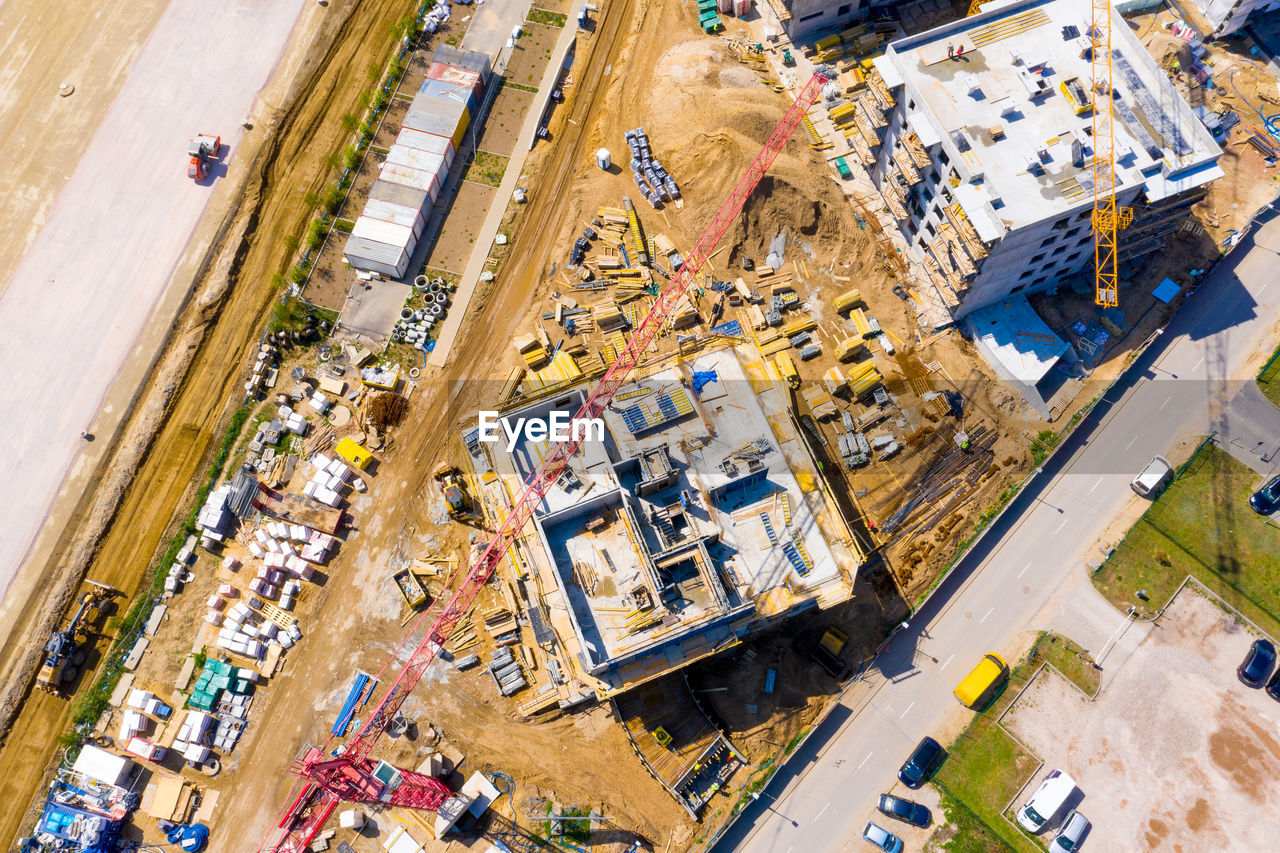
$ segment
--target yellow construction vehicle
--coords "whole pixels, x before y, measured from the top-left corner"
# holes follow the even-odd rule
[[[86,624],[89,620],[88,611],[95,610],[101,615],[107,615],[114,607],[113,598],[119,591],[104,584],[89,580],[90,588],[81,595],[79,607],[65,630],[54,631],[44,649],[45,654],[36,682],[38,687],[51,693],[60,694],[74,682],[87,657],[86,651],[82,647],[87,639]]]
[[[453,520],[467,522],[478,522],[482,520],[468,489],[461,471],[456,466],[444,465],[435,472],[434,477],[441,486],[449,515]]]

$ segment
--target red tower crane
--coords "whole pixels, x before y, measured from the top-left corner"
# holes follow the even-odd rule
[[[536,471],[531,474],[504,521],[469,569],[459,586],[417,644],[409,658],[365,722],[336,757],[325,747],[308,746],[290,768],[301,778],[278,825],[259,849],[282,853],[302,853],[340,802],[380,804],[436,811],[453,793],[441,780],[394,766],[369,757],[375,744],[443,646],[554,483],[558,481],[582,443],[585,430],[582,437],[555,444]],[[600,416],[686,293],[702,268],[817,97],[828,78],[821,69],[813,75],[712,220],[707,229],[638,326],[624,348],[575,413],[574,420],[590,420]],[[401,646],[414,636],[430,614],[430,609],[419,618]]]

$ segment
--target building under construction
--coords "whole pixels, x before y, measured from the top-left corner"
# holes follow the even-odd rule
[[[872,176],[899,227],[953,317],[961,317],[1004,300],[1054,288],[1093,267],[1093,161],[1092,110],[1103,103],[1092,82],[1089,4],[1064,0],[1015,0],[985,4],[981,13],[893,42],[874,63],[884,85],[860,102],[859,123],[875,133],[863,135],[877,141]],[[1112,63],[1116,198],[1119,206],[1133,208],[1133,221],[1123,233],[1119,256],[1122,262],[1156,251],[1222,171],[1216,164],[1222,150],[1128,26],[1113,10]]]
[[[839,511],[791,415],[787,390],[747,346],[708,351],[686,362],[677,361],[622,386],[604,415],[604,440],[589,440],[534,514],[533,530],[514,551],[537,622],[547,621],[570,679],[601,696],[617,693],[726,648],[764,626],[808,607],[826,607],[849,598],[859,560]],[[473,430],[466,441],[493,515],[548,453],[548,443],[519,437],[508,454],[505,443],[476,442]],[[503,415],[504,429],[524,419],[548,419],[553,411],[572,414],[582,402],[584,389],[574,386]]]

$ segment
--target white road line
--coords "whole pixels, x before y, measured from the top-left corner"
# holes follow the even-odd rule
[[[1101,475],[1092,487],[1091,486],[1090,493],[1092,493],[1100,485],[1101,485],[1105,478]]]
[[[985,623],[986,619],[993,613],[995,607],[992,607],[982,618],[980,621],[980,624]]]
[[[1030,569],[1033,563],[1030,560],[1025,567],[1019,573],[1016,577],[1020,578]]]
[[[814,819],[815,821],[821,818],[823,813],[826,811],[830,804],[829,801],[817,814]]]
[[[939,673],[940,672],[946,669],[946,668],[956,655],[953,653],[947,660],[947,661],[943,663],[939,669]]]
[[[1055,531],[1055,535],[1060,532],[1063,528],[1067,524],[1069,519],[1065,516],[1062,521]]]
[[[1192,372],[1194,372],[1203,364],[1204,360],[1203,356],[1202,356],[1191,369]]]
[[[1135,434],[1128,444],[1126,445],[1125,450],[1127,450],[1138,440],[1138,435]]]
[[[900,715],[900,719],[905,718],[906,714],[911,710],[915,703],[914,699],[904,710]]]
[[[1171,396],[1166,398],[1166,400],[1158,407],[1158,411],[1163,409],[1171,401],[1172,397]],[[1193,372],[1196,368],[1192,368]],[[1200,365],[1197,363],[1197,367]],[[1200,360],[1203,361],[1203,359]]]
[[[862,768],[873,755],[875,753],[870,751],[867,755],[857,767],[856,770],[861,770]]]

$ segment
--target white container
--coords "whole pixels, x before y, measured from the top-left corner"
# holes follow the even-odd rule
[[[599,168],[608,171],[611,167],[611,155],[608,149],[604,148],[599,148],[596,153],[596,162]]]

